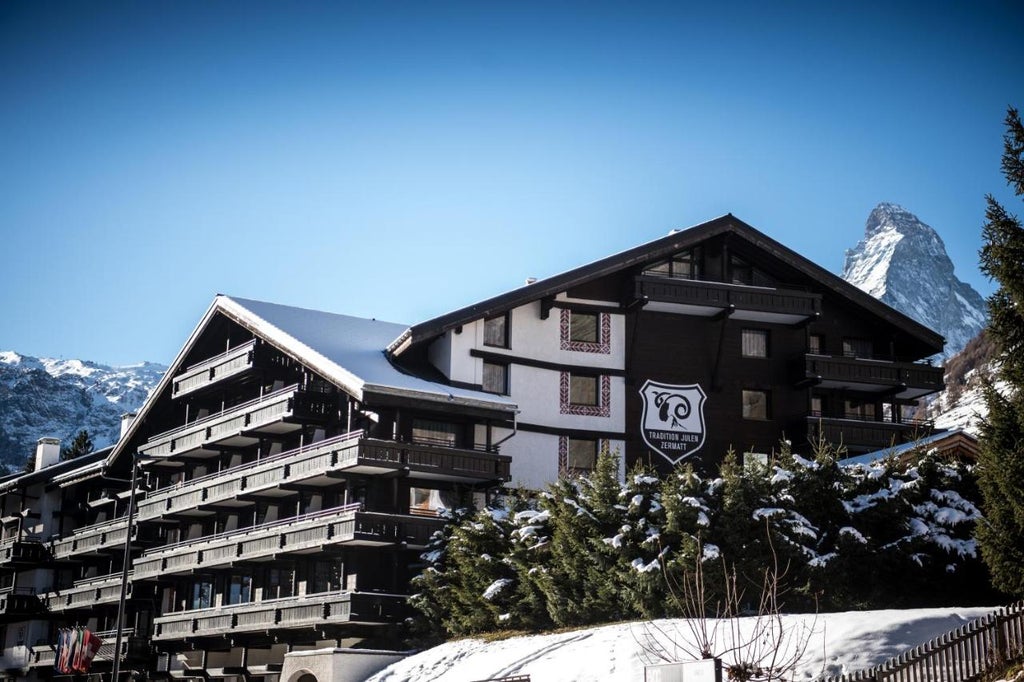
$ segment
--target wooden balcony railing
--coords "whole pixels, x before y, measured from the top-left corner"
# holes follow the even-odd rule
[[[868,450],[881,449],[909,442],[929,434],[932,429],[932,422],[917,421],[898,423],[882,421],[866,421],[854,419],[812,416],[807,418],[808,432],[812,438],[820,434],[826,441],[836,444],[840,443],[852,450]]]
[[[33,587],[14,587],[0,590],[0,616],[30,616],[39,614],[43,612],[43,604]]]
[[[134,629],[122,629],[122,635],[121,656],[122,660],[144,660],[150,654],[150,647],[148,638],[135,636]],[[35,668],[42,667],[53,667],[56,660],[55,644],[42,642],[32,646],[29,652],[29,667]],[[110,664],[114,657],[117,634],[116,630],[95,632],[93,634],[102,639],[103,643],[93,660],[94,668],[99,664]]]
[[[78,609],[90,609],[100,604],[115,604],[119,602],[122,573],[118,573],[76,581],[72,587],[46,593],[42,599],[51,612],[59,612]],[[129,572],[129,591],[131,584],[131,572]]]
[[[149,493],[138,504],[138,519],[142,521],[191,510],[205,504],[212,504],[270,490],[351,469],[367,468],[395,470],[408,467],[412,477],[425,478],[437,477],[447,479],[458,478],[471,481],[509,480],[510,457],[492,453],[435,446],[409,444],[365,438],[361,432],[353,432],[315,443],[266,459],[252,462]]]
[[[231,349],[221,354],[190,366],[173,379],[172,397],[177,398],[209,386],[219,381],[241,374],[254,367],[257,356],[257,341],[253,340]]]
[[[635,294],[638,299],[645,298],[653,302],[671,303],[695,307],[777,314],[802,318],[816,317],[821,312],[821,295],[803,291],[760,287],[647,275],[636,277]]]
[[[110,549],[119,549],[123,547],[128,531],[127,516],[114,519],[89,526],[76,529],[66,536],[52,539],[51,552],[54,559],[65,559],[74,555],[99,552]]]
[[[22,536],[5,539],[0,545],[0,565],[9,564],[23,564],[38,565],[46,562],[49,557],[48,549],[38,536],[23,534]]]
[[[342,544],[381,546],[403,543],[414,548],[424,546],[432,533],[443,525],[443,520],[358,511],[361,506],[357,503],[251,527],[200,538],[145,551],[134,563],[135,580],[158,578],[162,575],[190,572],[195,569],[222,566],[241,561],[253,561],[290,553]]]
[[[943,389],[943,368],[919,363],[888,361],[836,356],[805,355],[802,371],[798,377],[798,382],[810,380],[823,386],[836,385],[869,392],[887,392],[895,394],[911,393],[915,397]]]
[[[406,614],[404,595],[352,592],[334,592],[293,597],[172,613],[154,619],[154,641],[178,640],[206,636],[221,636],[234,633],[276,631],[350,622],[389,623],[400,621]]]
[[[202,449],[208,445],[214,445],[292,418],[299,420],[313,420],[326,418],[335,406],[335,398],[321,393],[301,391],[298,385],[294,385],[229,408],[221,412],[154,436],[144,445],[139,448],[140,455],[156,457],[164,457]]]

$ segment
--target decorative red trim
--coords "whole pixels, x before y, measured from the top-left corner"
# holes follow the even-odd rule
[[[611,322],[610,315],[606,313],[598,313],[599,342],[595,343],[588,342],[572,341],[570,335],[571,310],[563,308],[561,312],[560,323],[560,346],[562,350],[606,354],[611,354]]]
[[[593,470],[570,468],[568,465],[568,436],[559,436],[558,449],[558,469],[559,475],[564,476],[584,475],[592,472]],[[597,451],[595,456],[599,456],[600,454],[609,450],[609,439],[596,439],[597,443]]]
[[[582,416],[610,417],[610,401],[611,397],[610,376],[602,374],[599,378],[599,392],[597,405],[578,405],[570,403],[570,372],[560,372],[560,413]]]

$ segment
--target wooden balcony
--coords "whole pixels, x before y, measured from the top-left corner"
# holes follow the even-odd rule
[[[647,309],[652,310],[707,317],[719,315],[731,315],[734,319],[783,324],[797,324],[817,317],[821,310],[821,294],[802,291],[740,285],[648,275],[639,275],[635,282],[635,297],[648,300]]]
[[[797,385],[815,385],[822,388],[851,390],[863,392],[889,395],[901,399],[913,399],[942,390],[944,368],[918,363],[889,361],[839,356],[809,355],[804,356],[802,371],[798,372]]]
[[[121,660],[146,661],[150,654],[150,646],[148,638],[134,636],[134,629],[122,629]],[[101,667],[109,667],[113,661],[117,634],[116,630],[95,632],[93,634],[102,639],[103,643],[93,660],[93,669]],[[28,664],[30,668],[53,667],[56,660],[55,644],[43,643],[30,647]]]
[[[932,422],[914,422],[900,423],[814,416],[807,418],[808,434],[813,440],[820,434],[830,443],[843,445],[852,452],[868,452],[910,442],[930,434],[932,430]]]
[[[240,376],[248,372],[258,364],[259,349],[264,347],[253,340],[229,350],[224,353],[188,367],[173,379],[172,397],[177,398],[193,393],[230,378]]]
[[[99,554],[109,550],[119,550],[123,548],[128,531],[127,517],[120,517],[115,519],[76,529],[64,537],[56,538],[52,541],[51,550],[52,555],[55,560],[67,559],[78,555]]]
[[[330,546],[344,545],[359,546],[384,546],[405,543],[414,547],[423,546],[430,533],[444,523],[440,520],[359,511],[360,504],[353,504],[251,527],[200,538],[149,550],[134,561],[135,580],[156,579],[163,575],[187,573],[197,569],[228,567],[241,563],[267,561],[282,555],[317,553]]]
[[[43,600],[50,612],[60,612],[78,610],[90,610],[99,605],[111,604],[115,605],[119,604],[122,574],[118,573],[76,581],[72,587],[44,594]],[[130,595],[131,583],[131,574],[129,573],[128,591]]]
[[[436,446],[407,444],[365,438],[360,431],[322,441],[263,460],[252,462],[150,493],[138,505],[138,519],[143,521],[165,516],[207,515],[210,507],[249,504],[254,497],[269,497],[291,494],[287,486],[296,484],[328,486],[336,484],[338,473],[379,474],[408,468],[410,478],[468,482],[509,481],[510,457],[493,453]]]
[[[20,620],[27,620],[33,617],[37,617],[44,612],[43,604],[34,588],[24,587],[14,587],[0,590],[0,622],[10,622]]]
[[[216,455],[219,447],[247,446],[257,442],[260,434],[282,434],[301,429],[303,422],[325,420],[336,407],[334,398],[321,393],[303,391],[294,385],[229,408],[221,412],[154,436],[138,450],[141,455],[153,457],[187,454],[200,455]]]
[[[399,595],[353,592],[335,592],[179,612],[154,618],[154,641],[180,640],[211,636],[221,636],[239,633],[264,633],[271,630],[287,640],[287,629],[296,628],[306,629],[334,624],[360,623],[371,624],[393,623],[401,621],[406,614],[406,596]]]
[[[37,537],[25,535],[19,538],[12,538],[0,543],[0,566],[38,566],[48,562],[51,557],[47,546]]]

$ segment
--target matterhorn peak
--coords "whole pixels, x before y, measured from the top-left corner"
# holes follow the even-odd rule
[[[956,278],[953,265],[937,232],[905,208],[895,203],[882,202],[871,211],[866,222],[864,236],[855,248],[847,251],[843,272],[844,279],[942,335],[946,338],[945,357],[955,354],[986,325],[985,301],[972,287]]]

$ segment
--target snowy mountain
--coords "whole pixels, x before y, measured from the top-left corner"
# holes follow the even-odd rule
[[[12,351],[0,351],[0,465],[20,469],[40,437],[58,437],[66,446],[82,428],[88,431],[96,448],[101,448],[116,442],[120,429],[120,415],[138,410],[167,368],[154,363],[115,367],[79,360],[62,360],[25,356]]]
[[[944,336],[946,340],[944,357],[948,358],[961,350],[986,325],[987,317],[985,301],[978,292],[955,276],[954,268],[938,233],[900,205],[881,203],[871,211],[866,223],[864,237],[855,248],[847,251],[842,278]]]

